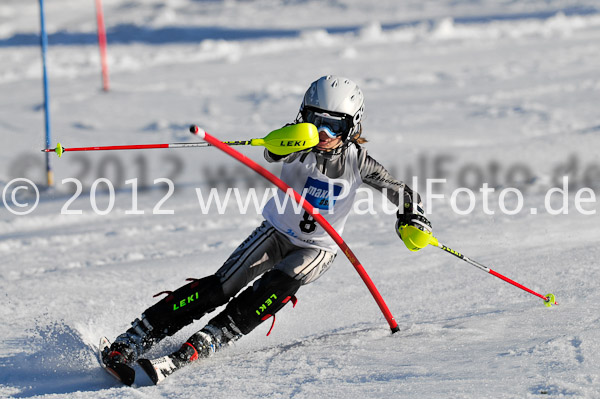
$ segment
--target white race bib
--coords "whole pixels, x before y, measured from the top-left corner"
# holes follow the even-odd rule
[[[353,205],[357,189],[362,183],[358,166],[358,149],[352,145],[346,148],[344,171],[342,176],[334,179],[326,176],[318,170],[315,154],[311,152],[305,158],[303,162],[298,158],[292,162],[283,164],[280,178],[314,206],[341,236],[344,226]],[[314,247],[333,252],[337,251],[337,245],[325,230],[314,220],[312,216],[293,200],[279,189],[277,194],[269,200],[263,211],[263,216],[279,231],[287,235],[294,244],[303,247]]]

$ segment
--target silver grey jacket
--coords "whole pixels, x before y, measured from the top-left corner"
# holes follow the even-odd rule
[[[389,201],[398,207],[402,208],[405,202],[412,202],[413,190],[404,183],[398,180],[394,177],[377,161],[367,154],[367,150],[356,143],[353,142],[348,145],[355,145],[358,150],[358,166],[363,182],[383,193],[385,193]],[[331,151],[326,152],[314,149],[307,151],[293,153],[286,156],[279,156],[270,152],[265,149],[264,158],[269,162],[283,162],[287,163],[292,162],[299,158],[302,163],[310,151],[316,155],[318,169],[329,178],[337,178],[343,174],[345,162],[345,147],[339,147]],[[417,193],[417,203],[421,202],[420,198]]]

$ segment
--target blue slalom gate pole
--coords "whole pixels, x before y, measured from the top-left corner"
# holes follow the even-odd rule
[[[49,94],[48,79],[46,63],[46,56],[48,43],[45,25],[45,21],[44,0],[39,0],[40,7],[41,41],[42,63],[43,75],[44,97],[45,128],[45,136],[46,148],[50,148],[51,142],[50,113],[49,110]],[[54,181],[53,174],[50,163],[50,154],[46,152],[46,162],[47,182],[48,186],[54,186]]]

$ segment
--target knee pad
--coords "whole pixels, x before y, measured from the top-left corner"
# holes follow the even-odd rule
[[[154,334],[159,338],[172,335],[180,329],[205,315],[205,314],[226,303],[228,299],[223,292],[222,285],[219,278],[215,274],[201,279],[194,280],[187,284],[172,292],[165,292],[169,295],[145,311],[143,315],[152,326]]]
[[[219,328],[237,331],[245,335],[249,333],[261,323],[281,309],[291,299],[301,286],[301,282],[278,270],[273,270],[266,273],[250,287],[245,290],[235,298],[231,300],[223,312],[208,323]]]

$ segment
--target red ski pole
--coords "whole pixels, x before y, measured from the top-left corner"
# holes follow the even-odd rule
[[[248,140],[240,140],[223,142],[230,146],[236,145],[243,146],[263,146],[271,151],[280,154],[288,154],[292,152],[310,148],[318,143],[318,133],[313,125],[305,123],[294,125],[299,128],[291,131],[289,127],[275,130],[271,132],[263,138],[256,138]],[[66,148],[57,142],[57,148],[48,148],[40,150],[43,152],[55,152],[60,158],[65,152],[78,151],[102,151],[125,150],[156,149],[190,148],[199,147],[208,147],[212,145],[208,142],[194,143],[169,143],[105,146],[94,146],[88,147]],[[310,135],[305,133],[310,130]],[[313,126],[313,130],[308,126]]]
[[[179,148],[202,147],[208,147],[209,143],[172,143],[150,144],[127,145],[105,146],[79,147],[65,148],[59,142],[56,148],[48,148],[40,150],[43,152],[55,152],[60,158],[64,152],[79,151],[103,151],[126,150],[155,149],[168,149]],[[229,145],[251,145],[251,141],[232,141],[226,143]]]
[[[482,270],[510,284],[527,292],[544,300],[545,306],[549,307],[553,305],[558,305],[554,294],[548,294],[545,296],[534,291],[495,271],[486,266],[481,264],[450,248],[440,243],[433,235],[431,238],[430,244],[437,247]]]
[[[299,204],[323,227],[341,249],[352,264],[366,285],[376,302],[387,321],[391,329],[392,333],[399,331],[398,325],[381,295],[363,267],[351,250],[335,229],[333,229],[326,219],[315,210],[314,207],[288,185],[270,172],[249,158],[207,133],[203,130],[194,125],[190,127],[190,131],[203,140],[216,147],[247,166],[274,184],[281,190],[292,197]]]

